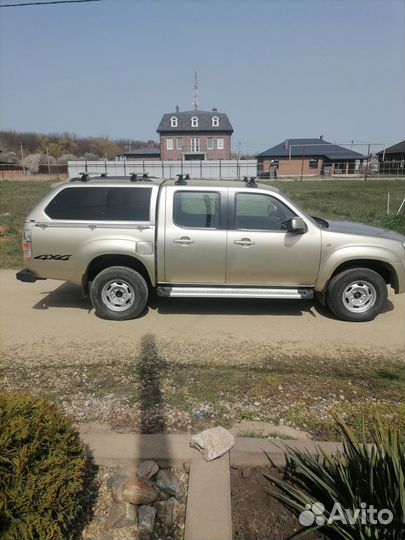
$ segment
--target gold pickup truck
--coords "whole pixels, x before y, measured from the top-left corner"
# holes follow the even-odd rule
[[[145,176],[91,178],[85,174],[54,188],[29,214],[24,225],[23,250],[27,268],[17,273],[17,280],[28,282],[49,278],[67,281],[81,286],[85,295],[89,294],[97,314],[106,319],[123,320],[135,318],[145,309],[151,289],[156,289],[158,295],[168,297],[195,297],[285,299],[297,300],[315,298],[328,305],[337,318],[349,321],[367,321],[373,319],[383,308],[387,298],[387,284],[398,294],[405,290],[405,237],[395,232],[350,222],[332,221],[311,217],[277,189],[256,183],[254,177],[246,182],[191,180],[180,175],[177,181],[157,180]]]

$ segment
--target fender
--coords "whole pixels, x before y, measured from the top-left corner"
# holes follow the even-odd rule
[[[347,262],[354,260],[372,260],[385,263],[391,266],[393,271],[396,272],[396,268],[401,261],[397,253],[387,248],[375,246],[350,245],[338,249],[329,254],[324,255],[327,248],[323,250],[323,259],[321,262],[320,269],[314,289],[317,292],[322,292],[325,288],[332,275],[339,266]]]
[[[74,262],[72,276],[72,282],[82,285],[82,278],[85,273],[88,266],[93,259],[105,255],[126,255],[138,260],[145,266],[152,284],[156,284],[155,267],[155,259],[153,242],[142,240],[130,239],[121,239],[116,238],[112,239],[96,239],[82,245],[74,258]]]

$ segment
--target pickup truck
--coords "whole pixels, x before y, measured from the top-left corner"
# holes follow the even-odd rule
[[[49,278],[67,281],[81,286],[84,294],[89,296],[97,314],[105,319],[122,320],[135,318],[144,310],[152,290],[165,297],[248,298],[306,300],[314,298],[327,305],[338,319],[349,321],[369,321],[383,310],[387,299],[387,284],[398,294],[405,290],[405,237],[395,232],[355,223],[327,220],[310,216],[277,189],[256,183],[254,178],[244,181],[225,181],[191,180],[180,175],[178,181],[153,179],[146,176],[92,178],[84,175],[58,185],[38,203],[26,218],[23,234],[23,250],[26,268],[17,273],[17,279],[26,282]]]

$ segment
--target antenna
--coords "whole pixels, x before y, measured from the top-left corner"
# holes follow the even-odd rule
[[[198,77],[198,73],[194,71],[193,78],[193,108],[194,110],[198,110],[199,104],[199,93],[198,86],[199,82]]]

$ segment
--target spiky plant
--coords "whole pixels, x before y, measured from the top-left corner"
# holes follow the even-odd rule
[[[290,478],[280,480],[270,475],[265,475],[281,492],[271,491],[273,495],[298,515],[305,511],[308,519],[307,527],[291,538],[302,538],[315,531],[324,534],[327,539],[334,540],[405,540],[405,442],[395,429],[383,430],[379,421],[374,431],[372,444],[367,444],[365,435],[359,440],[343,420],[338,418],[338,424],[343,436],[343,451],[334,456],[319,448],[319,457],[287,448],[287,469],[290,473]],[[371,523],[378,520],[378,513],[374,512],[371,517],[366,511],[372,507],[377,510],[388,509],[392,514],[392,521],[388,523]],[[344,514],[346,523],[343,522],[342,514],[336,510],[335,503],[339,503],[341,509],[350,511],[353,518],[357,508],[359,516],[350,524],[350,515]],[[384,521],[389,521],[389,515],[386,511],[382,516]]]
[[[78,535],[84,511],[88,511],[94,485],[95,469],[78,434],[67,417],[53,405],[46,401],[31,396],[15,394],[0,394],[0,539],[5,540],[68,540]]]

